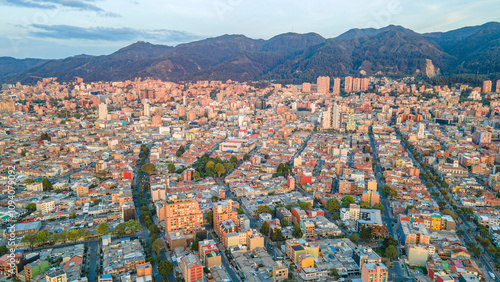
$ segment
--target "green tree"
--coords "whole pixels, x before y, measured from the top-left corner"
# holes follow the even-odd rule
[[[171,163],[167,165],[167,167],[170,173],[174,173],[176,169],[175,165]]]
[[[34,203],[29,203],[26,207],[27,210],[30,211],[35,211],[36,209],[36,204]]]
[[[156,168],[154,164],[152,163],[148,163],[143,165],[142,165],[141,169],[147,174],[150,175],[156,171]]]
[[[234,156],[231,156],[230,161],[232,163],[237,163],[238,160],[236,156],[232,155]]]
[[[0,249],[0,256],[2,256],[10,251],[9,250],[6,246],[1,246]]]
[[[23,238],[21,240],[22,243],[27,244],[31,247],[32,249],[36,242],[36,233],[34,232],[29,232],[31,233],[24,234]]]
[[[208,172],[214,172],[215,167],[215,163],[213,161],[209,161],[206,163],[205,170]]]
[[[261,205],[259,206],[258,206],[256,210],[255,209],[254,213],[256,216],[261,214],[262,213],[267,213],[272,214],[272,209],[270,207],[262,205]]]
[[[195,179],[196,180],[200,178],[200,175],[198,171],[195,171],[192,176],[194,180]]]
[[[281,226],[284,227],[288,226],[288,222],[287,218],[283,218],[282,220],[281,218]]]
[[[370,209],[370,204],[367,202],[361,201],[360,204],[360,208],[366,209]]]
[[[301,238],[303,237],[303,233],[299,225],[300,224],[294,224],[293,227],[292,231],[292,235],[296,238]]]
[[[395,246],[391,245],[385,250],[385,256],[391,260],[392,261],[396,256],[397,258],[397,250]]]
[[[327,209],[331,212],[337,211],[341,208],[340,203],[337,198],[331,198],[327,201],[326,205]]]
[[[206,215],[206,220],[209,224],[213,225],[213,211],[208,211]]]
[[[385,210],[385,208],[383,204],[379,203],[376,204],[372,207],[375,209],[377,209],[381,211],[382,214]]]
[[[161,251],[165,246],[164,247],[164,243],[162,239],[156,239],[152,245],[151,244],[153,252],[157,255],[159,255]]]
[[[97,199],[92,202],[94,203],[92,204],[97,205],[102,202],[102,199]]]
[[[164,281],[168,281],[167,276],[168,278],[168,274],[173,273],[174,269],[174,265],[173,263],[166,260],[165,260],[158,262],[158,271],[161,276],[162,276]]]
[[[269,225],[270,224],[266,221],[265,220],[260,229],[260,231],[263,235],[268,236],[269,234],[270,229]]]
[[[248,154],[244,154],[243,158],[245,161],[249,159],[249,155]]]
[[[398,246],[399,244],[399,242],[391,236],[388,236],[384,238],[382,245],[384,249],[386,249],[390,246]]]
[[[359,238],[358,235],[357,235],[354,233],[350,235],[349,238],[353,243],[357,243]]]
[[[309,210],[312,206],[313,205],[309,202],[301,202],[300,201],[299,206],[302,210]]]
[[[351,205],[349,204],[355,203],[355,201],[354,197],[350,196],[351,195],[347,195],[343,197],[341,201],[342,201],[342,207],[347,208]]]
[[[43,190],[44,191],[51,191],[53,189],[51,181],[45,178],[42,180]]]
[[[214,171],[216,172],[219,177],[226,172],[225,168],[223,167],[225,166],[220,163],[216,163],[218,164],[216,165]]]
[[[238,208],[236,210],[240,216],[240,214],[244,214],[246,213],[242,210],[244,209]]]
[[[198,238],[197,237],[191,245],[191,250],[194,252],[198,252],[199,248],[199,245],[200,239]]]
[[[109,225],[105,223],[101,223],[101,225],[100,223],[97,229],[97,234],[102,235],[106,235],[110,230],[110,229]]]
[[[272,236],[271,237],[272,241],[277,242],[279,242],[283,240],[283,237],[281,229],[277,228],[276,227],[272,233]]]
[[[360,228],[359,237],[361,240],[368,241],[372,239],[372,227],[368,227],[364,226]]]

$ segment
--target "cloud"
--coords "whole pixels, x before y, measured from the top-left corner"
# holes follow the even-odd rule
[[[68,8],[84,11],[94,11],[99,13],[99,15],[108,16],[112,16],[116,17],[117,15],[114,13],[106,11],[99,7],[94,4],[95,0],[0,0],[0,4],[3,4],[9,6],[29,8],[54,9],[63,7]]]
[[[103,27],[92,27],[86,28],[67,25],[51,25],[33,24],[29,26],[31,31],[28,35],[39,38],[62,39],[75,39],[101,41],[125,41],[148,40],[153,40],[158,42],[173,43],[182,43],[200,39],[201,37],[187,32],[163,29],[155,30],[142,30],[125,27],[121,28]]]

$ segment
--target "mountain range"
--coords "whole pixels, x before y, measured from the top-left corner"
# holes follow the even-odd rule
[[[478,26],[466,27],[446,32],[438,32],[421,34],[400,26],[393,25],[378,29],[352,29],[335,38],[326,39],[315,33],[300,34],[294,33],[285,33],[266,40],[249,38],[243,35],[226,35],[174,46],[156,45],[144,42],[138,42],[123,48],[109,55],[96,56],[82,55],[56,60],[26,59],[16,59],[9,57],[0,57],[0,82],[5,83],[19,82],[30,84],[34,83],[42,77],[58,77],[61,82],[73,81],[76,75],[87,81],[116,81],[140,77],[144,78],[149,77],[174,81],[199,80],[225,80],[230,79],[240,81],[265,80],[274,80],[289,83],[299,83],[305,81],[314,81],[319,76],[374,75],[378,74],[392,76],[422,75],[431,77],[440,74],[446,75],[459,74],[485,74],[500,73],[500,23],[492,22]]]

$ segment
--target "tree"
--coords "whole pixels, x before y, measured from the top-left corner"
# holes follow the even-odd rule
[[[488,252],[492,255],[496,255],[494,254],[498,251],[497,250],[494,246],[490,246],[488,249]]]
[[[360,228],[359,237],[361,240],[368,241],[372,239],[372,227],[368,227],[364,226]]]
[[[173,263],[166,260],[165,260],[158,262],[158,271],[163,278],[163,280],[167,281],[168,274],[173,273],[174,268],[174,264]]]
[[[338,211],[340,208],[340,202],[335,198],[331,198],[327,201],[326,205],[327,209],[331,212]]]
[[[225,168],[223,167],[225,166],[220,163],[218,163],[215,167],[214,171],[216,172],[219,177],[226,172]]]
[[[260,215],[262,213],[267,213],[272,214],[272,211],[270,207],[262,205],[258,206],[256,210],[254,212],[255,215]]]
[[[371,208],[370,207],[370,204],[367,202],[361,201],[360,204],[360,208],[367,209]]]
[[[441,212],[442,214],[451,216],[454,220],[457,220],[458,218],[453,211],[452,211],[448,209],[445,209],[441,210]]]
[[[399,242],[391,236],[388,236],[384,238],[382,245],[384,249],[386,249],[390,246],[398,246],[399,244]]]
[[[97,199],[92,202],[94,203],[92,204],[97,205],[102,202],[102,199]]]
[[[32,249],[36,242],[36,233],[34,232],[29,232],[31,233],[24,234],[23,239],[22,237],[21,242],[29,245]]]
[[[9,250],[6,246],[1,246],[0,249],[0,256],[2,256],[10,251]]]
[[[245,161],[249,159],[249,156],[246,152],[243,157],[243,158]]]
[[[343,197],[341,201],[342,201],[342,207],[347,208],[351,205],[349,204],[355,203],[355,201],[354,197],[350,196],[351,195],[347,195]]]
[[[177,151],[176,154],[177,158],[178,157],[182,156],[182,152],[181,151]]]
[[[277,242],[279,242],[283,240],[282,232],[281,229],[277,228],[276,227],[272,233],[272,236],[271,237],[272,241]]]
[[[379,203],[376,204],[372,207],[375,209],[377,209],[381,211],[382,214],[385,210],[385,208],[383,204]]]
[[[349,238],[353,243],[357,243],[359,238],[358,235],[357,235],[354,233],[350,235]]]
[[[215,195],[211,197],[212,202],[217,202],[219,199],[220,198],[216,195]]]
[[[209,224],[213,225],[213,211],[208,211],[210,212],[207,212],[206,216],[206,220]]]
[[[191,245],[191,250],[194,252],[198,252],[199,248],[199,243],[200,239],[198,238],[196,238],[194,242]]]
[[[147,174],[150,175],[156,171],[156,168],[154,164],[152,163],[148,163],[143,165],[142,165],[141,169]]]
[[[238,208],[236,210],[240,216],[240,214],[244,214],[246,213],[242,210],[244,209]]]
[[[200,177],[200,175],[198,171],[195,171],[192,176],[194,179],[199,179]]]
[[[230,161],[232,163],[237,163],[238,160],[236,156],[232,155],[234,156],[231,156]]]
[[[288,222],[287,218],[283,218],[282,220],[281,218],[281,226],[284,227],[288,226]]]
[[[104,235],[107,234],[110,230],[110,228],[107,223],[103,223],[99,224],[99,225],[97,229],[97,233],[100,235]]]
[[[170,163],[167,167],[170,173],[171,173],[175,172],[176,168],[174,164]]]
[[[299,225],[300,224],[294,224],[293,226],[292,235],[296,238],[301,238],[303,237],[303,233]]]
[[[151,244],[153,252],[157,255],[159,255],[162,249],[165,247],[164,244],[163,240],[158,238],[159,239],[156,239],[152,245]]]
[[[269,225],[270,224],[266,221],[265,220],[261,227],[260,231],[263,235],[268,236],[269,234],[270,229]]]
[[[30,211],[35,211],[36,209],[36,204],[34,203],[29,203],[26,207],[27,210]]]
[[[302,210],[309,210],[312,206],[313,205],[309,202],[301,202],[300,201],[299,206]]]
[[[53,189],[52,184],[49,179],[44,178],[42,181],[43,189],[43,191],[51,191]]]
[[[208,172],[213,172],[215,167],[215,163],[213,161],[209,161],[206,163],[205,170]]]
[[[78,229],[74,229],[69,232],[69,234],[68,239],[72,240],[75,244],[76,242],[80,237],[80,231]]]
[[[391,245],[385,250],[385,256],[391,260],[392,261],[396,256],[397,258],[397,250],[395,246]]]

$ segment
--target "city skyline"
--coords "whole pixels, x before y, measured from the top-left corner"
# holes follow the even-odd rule
[[[99,55],[109,54],[124,46],[137,41],[146,41],[156,44],[174,45],[226,34],[242,34],[255,39],[268,39],[276,35],[288,32],[306,33],[315,32],[326,38],[333,38],[353,28],[380,28],[391,24],[400,25],[421,33],[438,31],[443,32],[465,26],[479,25],[492,21],[499,21],[495,12],[500,3],[493,1],[483,1],[472,3],[461,1],[443,1],[436,3],[429,1],[421,1],[417,3],[405,3],[396,0],[380,1],[363,1],[367,3],[347,3],[314,1],[304,4],[297,1],[288,2],[276,1],[270,3],[259,1],[229,1],[225,0],[209,1],[192,0],[179,3],[164,3],[160,4],[151,2],[126,1],[118,5],[113,1],[103,1],[97,2],[85,0],[71,1],[21,1],[1,0],[0,5],[5,14],[0,32],[0,56],[9,56],[17,58],[34,57],[48,59],[57,59],[80,54]]]

